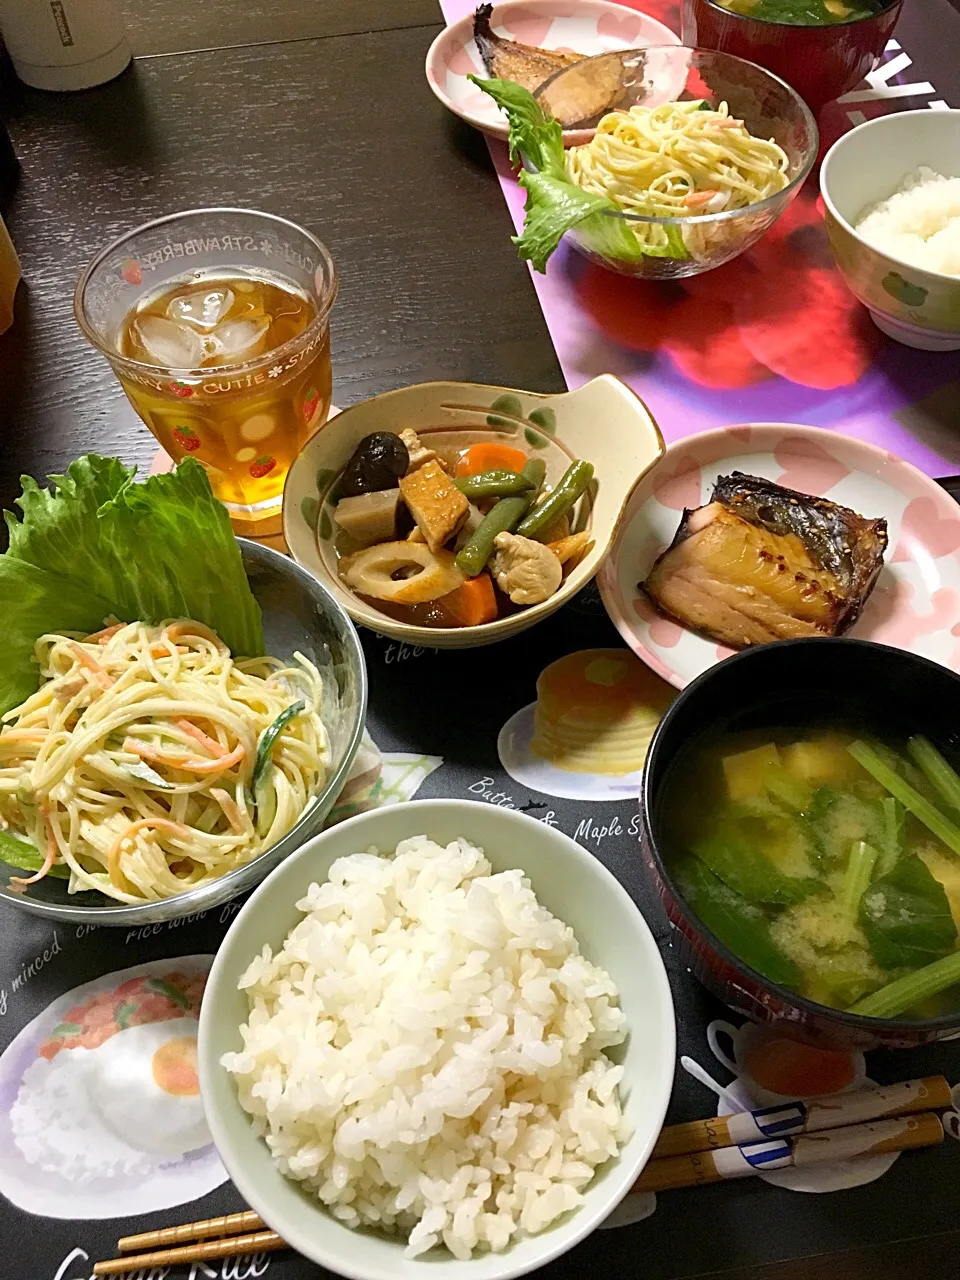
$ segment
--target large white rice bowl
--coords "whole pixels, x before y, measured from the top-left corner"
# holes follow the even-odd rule
[[[663,1120],[673,1076],[674,1026],[669,989],[656,945],[628,894],[594,857],[558,830],[514,812],[464,800],[421,801],[365,814],[315,838],[279,867],[242,909],[216,957],[201,1012],[199,1067],[210,1127],[227,1169],[250,1205],[297,1250],[335,1272],[362,1280],[420,1276],[428,1265],[498,1280],[532,1271],[571,1247],[613,1211],[644,1165]]]

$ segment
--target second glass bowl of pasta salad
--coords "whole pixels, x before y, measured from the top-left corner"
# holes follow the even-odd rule
[[[565,234],[584,255],[619,273],[642,278],[675,279],[698,274],[732,260],[759,239],[786,209],[811,171],[818,152],[818,130],[812,114],[794,89],[760,67],[730,55],[672,45],[606,53],[574,63],[548,79],[533,96],[501,80],[485,85],[511,120],[511,146],[525,163],[521,181],[528,191],[526,226],[518,241],[519,252],[539,270]],[[588,142],[563,150],[560,127],[594,131]]]

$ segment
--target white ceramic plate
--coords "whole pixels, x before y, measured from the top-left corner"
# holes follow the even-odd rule
[[[658,45],[680,45],[680,38],[664,24],[636,10],[604,0],[508,0],[494,7],[492,26],[495,33],[528,45],[590,56],[615,50]],[[431,45],[426,58],[426,76],[432,92],[452,112],[489,135],[505,139],[508,132],[505,117],[486,94],[466,78],[470,73],[486,77],[488,73],[473,38],[474,16],[472,12],[441,32]],[[569,130],[564,133],[565,144],[573,145],[588,141],[594,130]]]
[[[871,518],[886,517],[890,542],[878,583],[849,635],[909,650],[960,672],[960,506],[934,481],[887,450],[820,428],[786,424],[746,424],[703,433],[671,444],[659,465],[635,488],[610,555],[597,580],[610,619],[635,653],[679,689],[731,652],[658,615],[638,587],[660,553],[672,542],[683,512],[707,501],[717,476],[736,470],[760,476],[800,491],[823,496]]]

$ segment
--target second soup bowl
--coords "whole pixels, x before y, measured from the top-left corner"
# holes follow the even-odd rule
[[[960,1002],[938,1017],[868,1017],[820,1004],[762,975],[703,923],[681,891],[673,871],[677,849],[670,834],[670,782],[690,752],[716,734],[831,729],[896,740],[920,733],[944,751],[956,753],[958,741],[956,710],[960,696],[960,675],[921,657],[865,641],[825,638],[778,642],[741,653],[716,665],[686,687],[659,724],[647,756],[642,795],[644,860],[675,930],[674,939],[681,960],[710,991],[752,1021],[773,1025],[778,1032],[821,1048],[840,1050],[912,1047],[951,1036],[960,1030]],[[692,804],[710,803],[702,774]]]

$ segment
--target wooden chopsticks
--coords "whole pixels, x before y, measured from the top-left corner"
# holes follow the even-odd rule
[[[180,1233],[180,1240],[186,1239],[184,1233],[193,1230],[201,1234],[194,1236],[192,1242],[173,1248],[138,1254],[128,1253],[124,1256],[95,1263],[94,1276],[111,1276],[158,1267],[193,1263],[239,1255],[282,1250],[288,1247],[277,1233],[267,1230],[225,1235],[220,1238],[208,1238],[213,1225],[239,1218],[260,1220],[256,1214],[249,1211],[218,1219],[214,1219],[125,1238],[126,1242],[144,1240],[158,1235],[165,1236],[171,1232]]]
[[[135,1253],[139,1251],[177,1246],[189,1242],[199,1241],[249,1232],[256,1232],[266,1228],[263,1221],[252,1209],[232,1214],[121,1238],[118,1242],[118,1251],[123,1254]]]
[[[943,1141],[944,1133],[937,1111],[951,1104],[950,1086],[943,1076],[936,1076],[863,1090],[789,1102],[745,1112],[665,1127],[633,1191],[644,1192],[678,1189],[785,1168],[823,1163],[935,1145]],[[290,1247],[251,1210],[125,1237],[118,1242],[120,1257],[95,1263],[94,1275],[98,1277],[261,1252],[272,1252]]]

